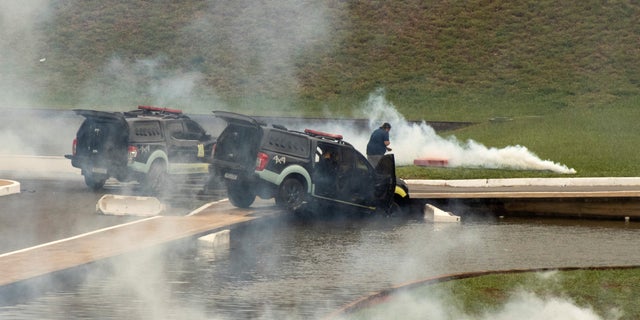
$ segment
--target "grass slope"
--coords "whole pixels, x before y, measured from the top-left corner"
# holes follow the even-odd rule
[[[51,19],[41,25],[50,62],[46,71],[51,74],[48,85],[58,99],[58,94],[72,102],[79,97],[69,84],[83,85],[92,79],[104,77],[105,65],[115,57],[129,63],[145,59],[157,60],[159,73],[199,71],[205,76],[199,85],[229,100],[254,94],[286,99],[294,97],[324,102],[345,97],[362,97],[378,87],[384,87],[401,110],[411,118],[427,109],[435,120],[467,120],[476,116],[463,111],[457,114],[440,108],[487,109],[493,106],[476,104],[490,100],[509,101],[524,96],[535,99],[543,109],[602,105],[623,97],[640,94],[640,56],[637,41],[640,30],[636,22],[640,16],[640,5],[626,2],[486,1],[438,1],[428,2],[413,0],[399,2],[326,0],[319,3],[262,5],[247,1],[228,2],[191,0],[178,2],[160,1],[76,1],[55,2]],[[287,54],[286,58],[278,59],[277,54]],[[534,107],[535,101],[528,104],[528,109]],[[307,30],[316,27],[322,31]]]

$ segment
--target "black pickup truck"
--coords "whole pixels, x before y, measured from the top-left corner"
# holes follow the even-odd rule
[[[392,212],[409,203],[409,191],[405,182],[395,177],[395,160],[392,154],[385,156],[375,167],[359,152],[340,135],[308,129],[300,132],[288,129],[280,125],[264,123],[249,116],[223,111],[214,111],[215,116],[226,121],[228,126],[218,136],[214,154],[211,160],[211,178],[224,180],[231,204],[240,207],[250,207],[257,196],[264,199],[274,198],[277,204],[293,213],[319,205],[338,205],[342,207],[373,212],[379,211]]]
[[[91,188],[98,189],[103,187],[106,180],[112,177],[120,181],[137,181],[143,184],[146,191],[151,194],[161,194],[171,186],[171,177],[183,175],[208,175],[207,157],[211,154],[215,140],[199,124],[183,114],[181,110],[148,106],[139,106],[136,110],[125,112],[109,112],[79,109],[73,111],[86,118],[78,130],[72,146],[72,154],[65,155],[71,162],[74,167],[80,168],[86,184]]]

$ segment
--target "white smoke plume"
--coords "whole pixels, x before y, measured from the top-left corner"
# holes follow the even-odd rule
[[[86,105],[93,106],[100,104],[120,110],[124,107],[129,108],[133,107],[137,104],[147,103],[160,106],[180,108],[187,106],[198,106],[206,104],[201,100],[205,99],[209,103],[217,103],[217,97],[211,94],[205,98],[200,90],[204,75],[198,71],[184,72],[168,68],[166,59],[161,57],[142,59],[131,62],[116,56],[110,59],[102,69],[99,77],[87,81],[84,85],[83,95],[82,99]]]
[[[33,101],[32,97],[38,93],[38,79],[34,76],[39,74],[37,69],[46,62],[46,57],[43,56],[39,42],[41,35],[37,30],[37,23],[47,20],[50,14],[49,1],[41,0],[26,1],[14,0],[2,0],[0,4],[0,106],[27,106]]]
[[[558,173],[569,174],[575,174],[575,170],[564,165],[548,160],[543,160],[523,146],[518,145],[501,148],[489,147],[473,140],[462,142],[452,136],[445,138],[438,135],[435,130],[424,122],[420,123],[410,123],[397,110],[393,104],[386,100],[383,92],[379,90],[369,96],[362,110],[362,115],[368,117],[370,130],[374,130],[384,122],[392,123],[392,129],[390,133],[391,145],[398,165],[408,165],[413,164],[414,159],[425,158],[447,160],[450,167],[477,167],[497,169],[534,170],[546,170]],[[368,136],[364,137],[360,136],[352,141],[361,152],[365,151]]]
[[[383,319],[396,318],[399,314],[404,319],[430,319],[435,320],[446,319],[475,320],[503,320],[512,319],[535,320],[589,320],[618,319],[624,314],[620,309],[613,307],[606,311],[606,315],[599,315],[591,306],[579,303],[561,293],[554,295],[540,295],[533,292],[524,287],[518,287],[507,293],[509,297],[504,303],[495,308],[488,308],[479,314],[471,314],[461,308],[460,304],[451,302],[451,292],[441,288],[436,284],[423,287],[418,287],[416,291],[412,289],[391,294],[388,299],[369,307],[365,307],[362,313],[356,311],[354,318],[360,318],[364,315],[368,319]],[[536,282],[542,285],[547,284],[557,287],[561,283],[562,273],[554,271],[536,273]],[[425,292],[424,288],[431,289]],[[344,317],[348,319],[352,317]]]
[[[456,308],[442,300],[442,297],[417,297],[406,294],[402,294],[396,297],[392,307],[382,308],[376,308],[377,313],[370,315],[369,319],[384,319],[395,318],[400,314],[406,319],[423,319],[427,317],[434,320],[444,319],[477,320],[503,320],[512,319],[535,320],[599,320],[604,319],[591,308],[577,305],[572,299],[557,297],[541,297],[531,292],[521,291],[515,293],[502,307],[495,311],[488,311],[479,316],[472,316]],[[619,319],[617,310],[611,310],[611,317],[605,319]]]

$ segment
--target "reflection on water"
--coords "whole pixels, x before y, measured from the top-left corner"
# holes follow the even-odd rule
[[[371,292],[402,283],[444,274],[495,269],[640,264],[640,224],[634,222],[522,219],[466,222],[462,224],[431,224],[418,220],[396,219],[363,219],[322,221],[289,217],[285,219],[254,223],[232,231],[230,249],[199,248],[195,240],[174,248],[160,248],[121,258],[96,266],[81,285],[64,291],[47,293],[24,304],[0,308],[0,318],[5,319],[117,319],[298,319],[321,318],[343,305]]]

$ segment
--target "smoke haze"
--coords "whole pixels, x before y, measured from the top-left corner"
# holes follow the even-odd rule
[[[41,79],[35,77],[41,64],[47,61],[41,54],[42,49],[40,45],[41,34],[37,31],[37,24],[49,19],[49,1],[43,0],[24,1],[16,0],[5,0],[0,2],[0,106],[30,106],[33,101],[33,97],[39,93],[38,85]]]
[[[283,0],[276,5],[272,3],[235,2],[234,6],[242,8],[235,17],[222,17],[217,15],[219,7],[227,4],[212,1],[208,3],[208,10],[196,17],[179,32],[182,36],[181,41],[189,41],[194,47],[194,57],[201,59],[220,59],[212,54],[233,54],[242,64],[228,70],[210,70],[203,72],[197,63],[190,68],[173,69],[168,66],[169,58],[160,51],[147,57],[133,60],[124,58],[114,53],[104,63],[99,74],[85,82],[80,89],[82,105],[86,108],[107,109],[114,107],[119,110],[140,104],[151,104],[165,106],[186,107],[185,111],[193,113],[207,113],[214,109],[225,109],[224,102],[204,84],[210,72],[234,72],[237,79],[244,79],[243,86],[250,96],[260,87],[281,95],[285,91],[295,92],[297,85],[294,63],[296,55],[307,49],[320,45],[331,35],[329,29],[332,19],[327,8],[318,3]],[[365,150],[368,134],[383,122],[393,123],[391,134],[393,152],[399,165],[408,165],[418,158],[445,159],[451,167],[473,167],[526,170],[544,170],[570,174],[576,171],[565,165],[541,159],[524,146],[517,145],[501,148],[487,147],[473,140],[459,141],[453,136],[442,138],[426,123],[409,123],[384,96],[383,91],[375,91],[355,114],[370,119],[369,132],[354,132],[344,137],[361,151]],[[27,5],[21,1],[11,0],[0,3],[1,14],[0,60],[0,105],[30,105],[39,89],[35,80],[39,64],[47,63],[46,56],[38,46],[42,36],[36,31],[39,23],[50,19],[49,1],[29,1]],[[214,26],[222,23],[230,26],[234,34],[219,35]],[[252,83],[253,79],[264,79],[266,75],[273,83]],[[12,138],[8,145],[28,145]],[[214,48],[213,53],[198,52],[204,48]],[[5,132],[5,136],[15,138],[15,134]],[[258,52],[257,56],[251,56],[249,52]],[[247,48],[261,48],[256,51]],[[345,127],[345,132],[353,131]]]
[[[414,159],[425,158],[447,160],[450,167],[463,167],[501,169],[532,170],[546,170],[566,174],[577,173],[574,169],[550,160],[543,160],[523,146],[518,145],[501,148],[487,147],[473,140],[462,142],[458,140],[453,136],[445,137],[440,137],[435,130],[424,122],[420,123],[411,123],[406,120],[389,101],[387,101],[382,90],[372,93],[361,109],[356,111],[355,116],[369,118],[369,132],[379,127],[382,123],[387,122],[391,123],[392,129],[390,133],[391,145],[398,165],[408,165],[413,164]],[[364,153],[369,138],[368,133],[354,132],[350,129],[344,128],[351,134],[344,138],[353,143],[360,151]]]
[[[209,1],[205,8],[189,19],[189,23],[178,31],[175,46],[189,48],[186,57],[172,57],[163,51],[152,52],[145,57],[134,59],[114,53],[102,65],[100,72],[83,84],[81,104],[103,108],[111,106],[128,106],[140,103],[181,108],[190,113],[208,113],[212,110],[227,109],[226,105],[211,86],[212,82],[226,90],[240,90],[239,95],[251,97],[257,95],[293,96],[297,92],[298,84],[294,63],[297,56],[310,47],[326,41],[329,18],[323,5],[312,2],[282,0],[276,3],[270,2],[239,1],[229,2]],[[221,15],[220,12],[231,12],[235,15]],[[278,108],[292,108],[284,103]],[[178,59],[180,67],[173,67]]]
[[[148,104],[160,106],[167,106],[186,107],[191,111],[208,103],[215,105],[220,103],[217,96],[203,91],[203,83],[204,75],[198,71],[185,72],[177,70],[171,70],[166,66],[167,62],[164,57],[159,57],[147,59],[141,59],[131,62],[116,56],[111,58],[104,66],[100,74],[96,77],[87,81],[84,85],[81,99],[86,106],[104,110],[109,109],[116,111],[128,110],[139,104]]]
[[[542,297],[530,292],[521,290],[512,294],[506,303],[495,311],[487,311],[479,316],[470,315],[443,300],[447,293],[432,293],[427,297],[419,297],[403,294],[393,297],[393,302],[391,307],[376,308],[376,313],[367,317],[367,319],[387,319],[396,318],[399,314],[403,315],[403,319],[420,319],[443,320],[448,319],[471,320],[511,320],[515,319],[522,320],[600,320],[604,319],[594,312],[592,308],[580,306],[575,302],[569,299],[560,297]],[[605,319],[619,319],[620,315],[616,315],[615,309],[611,311],[612,316]],[[442,294],[438,298],[436,294]]]
[[[267,87],[275,92],[295,88],[297,84],[292,62],[295,55],[304,49],[321,43],[328,34],[331,21],[322,5],[312,2],[289,1],[259,2],[245,0],[236,2],[245,9],[230,21],[236,31],[224,44],[249,67],[237,70],[236,78],[244,80],[244,89],[248,95],[256,88],[266,86],[262,83],[254,83],[255,75],[269,75],[278,81]],[[205,79],[210,75],[198,68],[173,69],[168,67],[167,58],[160,52],[149,57],[131,60],[115,54],[102,62],[99,74],[83,83],[78,90],[82,92],[80,104],[88,108],[94,107],[98,109],[114,107],[120,110],[137,105],[141,101],[164,106],[189,106],[186,111],[207,113],[214,109],[220,109],[223,103],[215,93],[205,88]],[[450,166],[540,170],[546,170],[563,173],[576,173],[573,169],[550,160],[542,160],[523,146],[511,146],[499,149],[485,146],[473,140],[462,142],[453,137],[441,138],[429,125],[409,123],[385,97],[382,92],[375,92],[354,115],[361,117],[366,116],[370,121],[368,131],[359,131],[352,128],[337,128],[330,126],[326,130],[341,133],[363,153],[370,133],[383,122],[392,122],[391,140],[398,165],[412,164],[414,159],[423,157],[448,159]],[[47,63],[49,57],[38,45],[41,36],[36,31],[36,24],[49,18],[49,0],[2,0],[0,7],[0,105],[31,107],[43,101],[34,101],[39,94],[38,68]],[[112,296],[140,300],[144,308],[137,310],[125,309],[117,313],[123,317],[132,316],[161,319],[168,314],[183,312],[191,318],[205,318],[203,310],[210,301],[194,301],[195,308],[165,304],[171,293],[161,266],[156,265],[160,255],[155,251],[113,266],[114,278],[120,279],[104,286],[106,291],[113,290]],[[599,319],[587,308],[581,308],[564,299],[545,299],[524,293],[515,296],[502,310],[481,319]],[[184,37],[215,46],[219,38],[207,36],[216,32],[209,20],[227,18],[214,16],[220,2],[210,1],[210,12],[182,29]],[[4,129],[0,131],[3,141],[0,153],[15,153],[42,154],[41,145],[26,142],[18,132],[27,125],[13,123],[14,131]],[[69,152],[72,135],[78,127],[78,119],[53,119],[66,129],[53,134],[49,132],[37,133],[39,144],[62,144]],[[442,313],[442,305],[434,301],[417,301],[417,312],[430,315],[436,320]],[[354,253],[363,270],[371,268],[366,258],[371,251],[362,250]],[[242,23],[247,20],[260,20],[261,29],[247,30]],[[248,56],[246,48],[256,46],[263,48],[258,56]],[[460,319],[471,319],[462,313]],[[290,12],[304,12],[291,16]],[[276,41],[264,42],[268,38]],[[99,277],[89,281],[100,281]]]

